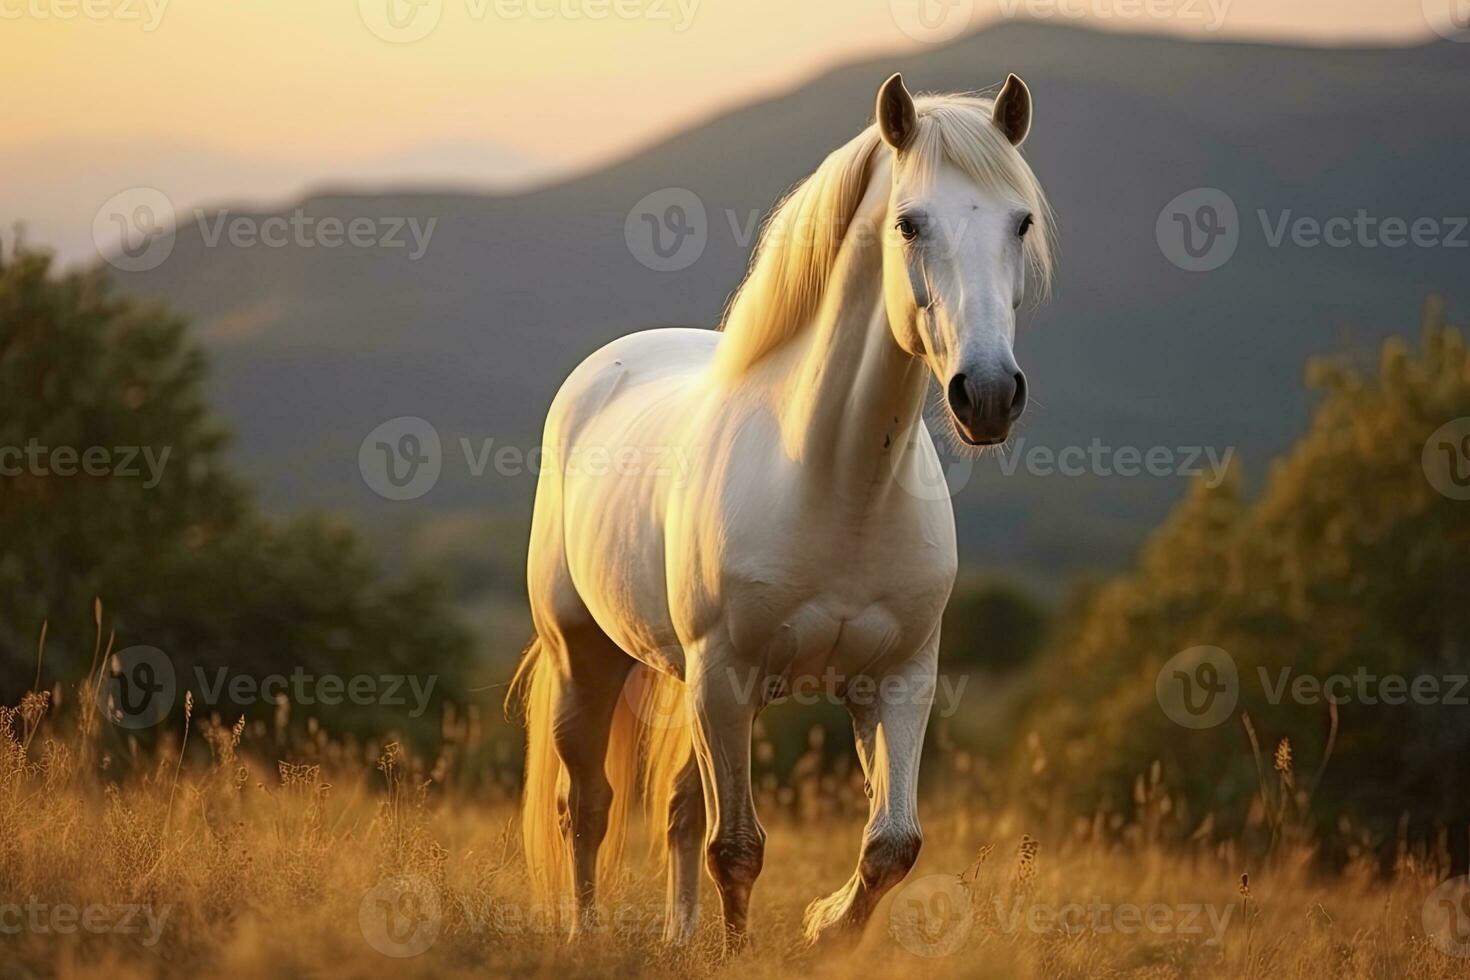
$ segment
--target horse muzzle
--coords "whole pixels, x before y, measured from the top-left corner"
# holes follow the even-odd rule
[[[980,370],[956,372],[946,385],[946,402],[962,438],[971,446],[986,446],[1000,444],[1008,438],[1012,426],[1024,412],[1027,396],[1025,374],[1013,365],[1009,370]]]

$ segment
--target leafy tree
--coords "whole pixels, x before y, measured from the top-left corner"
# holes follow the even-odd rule
[[[1057,638],[1041,660],[1023,733],[1036,733],[1061,792],[1082,812],[1129,809],[1136,798],[1139,776],[1159,760],[1184,832],[1210,813],[1228,829],[1240,829],[1260,794],[1260,779],[1241,716],[1248,713],[1258,734],[1269,784],[1278,778],[1269,755],[1284,737],[1292,743],[1295,773],[1280,806],[1296,808],[1327,837],[1338,832],[1340,815],[1385,839],[1405,813],[1415,831],[1428,836],[1447,826],[1463,837],[1470,810],[1463,760],[1470,755],[1469,707],[1448,702],[1457,678],[1470,672],[1470,504],[1437,491],[1422,462],[1427,440],[1446,423],[1470,416],[1470,362],[1462,339],[1431,303],[1418,351],[1396,337],[1385,344],[1375,371],[1342,357],[1311,363],[1308,379],[1325,393],[1306,436],[1273,467],[1260,499],[1244,501],[1235,475],[1214,491],[1197,485],[1144,547],[1136,570],[1104,586],[1057,630]],[[1193,731],[1171,722],[1155,695],[1160,668],[1177,653],[1202,644],[1226,649],[1239,671],[1239,705],[1230,717],[1216,727]],[[1296,695],[1280,685],[1304,674],[1317,680],[1344,676],[1331,762],[1316,781],[1333,729],[1326,694]],[[1387,677],[1436,679],[1435,703],[1419,703],[1382,685]],[[1017,779],[1030,779],[1030,770],[1018,758]]]
[[[941,667],[946,670],[977,669],[999,672],[1012,671],[1027,664],[1044,644],[1049,622],[1048,612],[1033,596],[1019,587],[1006,582],[962,579],[957,585],[946,609],[941,635]]]
[[[190,687],[202,710],[209,710],[197,681],[226,676],[411,674],[435,677],[434,702],[461,697],[470,650],[468,635],[450,616],[435,584],[419,577],[385,580],[354,535],[318,517],[281,525],[264,519],[225,462],[226,431],[211,414],[203,391],[205,359],[187,337],[187,323],[167,311],[114,293],[100,270],[57,274],[47,254],[20,248],[0,265],[0,665],[0,699],[11,704],[35,681],[37,634],[49,619],[42,683],[70,686],[85,677],[93,654],[92,600],[101,597],[119,649],[142,643],[162,649],[174,664],[180,692]],[[410,706],[344,703],[340,708],[300,704],[295,717],[329,713],[331,726],[377,732],[388,728],[432,730],[438,707],[416,721],[405,716]],[[246,710],[228,698],[217,705],[225,717]]]

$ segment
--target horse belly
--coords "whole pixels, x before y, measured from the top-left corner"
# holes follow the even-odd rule
[[[662,530],[632,488],[625,486],[610,494],[591,487],[573,489],[565,511],[567,564],[576,591],[600,628],[627,653],[657,669],[683,676],[683,657],[668,611]]]
[[[610,403],[583,429],[562,460],[562,515],[566,563],[576,591],[599,627],[627,654],[664,672],[684,676],[683,654],[668,609],[663,516],[671,486],[681,478],[684,466],[674,423],[678,414],[666,407],[678,399],[670,398]]]

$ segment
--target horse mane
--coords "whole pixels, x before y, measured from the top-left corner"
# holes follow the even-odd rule
[[[732,376],[741,374],[802,331],[814,319],[847,232],[866,191],[878,150],[884,146],[874,124],[830,155],[776,205],[763,227],[745,278],[729,299],[719,329],[725,333],[716,355],[716,371]],[[1053,267],[1053,218],[1040,184],[1020,153],[991,122],[993,99],[973,94],[925,95],[914,100],[919,124],[914,142],[905,152],[905,166],[916,166],[921,174],[932,174],[945,159],[983,186],[1014,192],[1032,208],[1034,225],[1024,244],[1027,261],[1043,296],[1050,285]]]

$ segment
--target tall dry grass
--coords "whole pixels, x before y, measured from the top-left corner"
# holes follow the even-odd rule
[[[1339,874],[1320,871],[1289,810],[1303,804],[1288,744],[1262,763],[1262,810],[1274,824],[1268,849],[1216,838],[1204,824],[1188,847],[1166,848],[1158,828],[1172,810],[1158,768],[1143,775],[1127,813],[1053,814],[1041,823],[976,791],[979,761],[944,743],[926,763],[939,775],[922,811],[927,842],[919,865],[850,948],[809,949],[800,942],[801,910],[848,877],[862,830],[862,788],[851,768],[826,762],[818,737],[787,778],[763,775],[758,794],[769,832],[765,869],[754,895],[754,946],[730,962],[719,961],[713,895],[706,882],[702,937],[686,949],[660,943],[663,887],[659,872],[630,847],[628,865],[604,900],[602,934],[571,947],[561,941],[567,909],[532,905],[516,832],[513,794],[514,760],[474,795],[456,789],[455,766],[484,764],[466,716],[446,718],[444,744],[435,758],[419,758],[396,742],[372,747],[333,739],[321,726],[294,729],[283,706],[273,720],[252,722],[191,711],[149,748],[109,725],[94,707],[90,680],[69,691],[34,692],[0,718],[0,976],[279,976],[614,975],[845,976],[1090,977],[1461,977],[1470,974],[1470,960],[1449,954],[1423,911],[1448,870],[1440,850],[1402,844],[1389,872],[1366,851]]]

